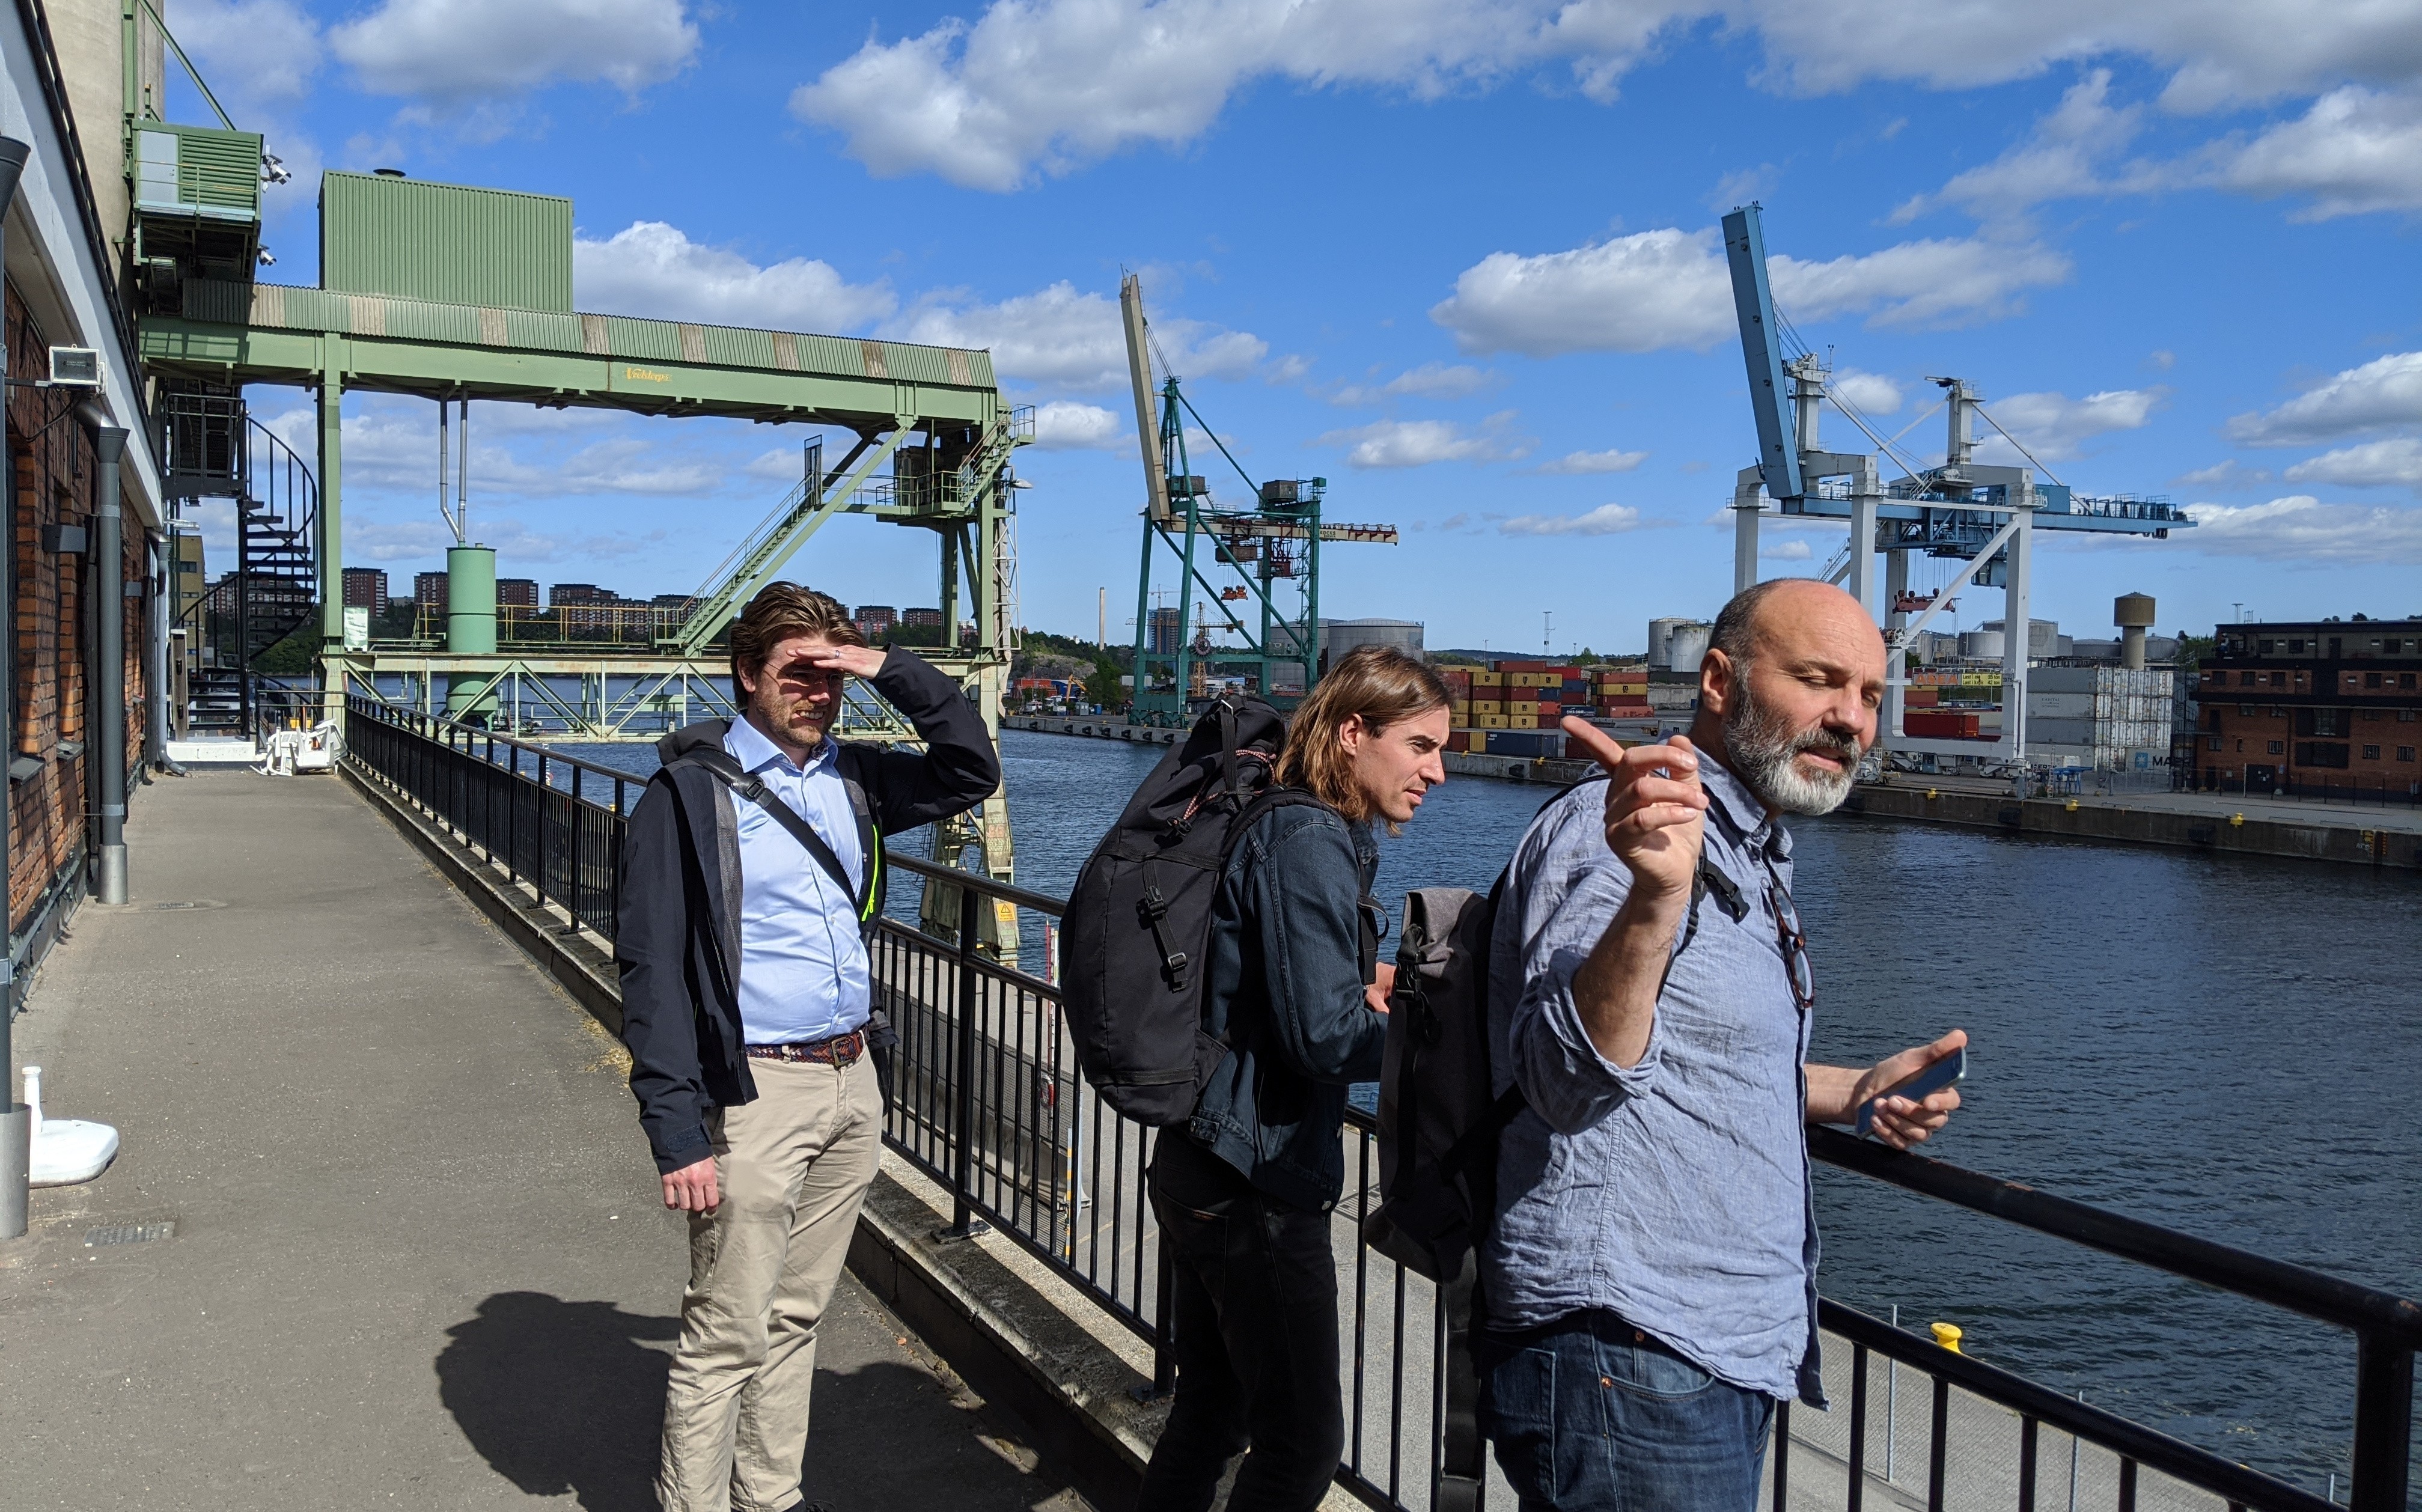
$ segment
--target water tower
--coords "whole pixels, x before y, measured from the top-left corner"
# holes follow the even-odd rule
[[[2119,596],[2115,602],[2115,622],[2121,630],[2121,664],[2124,669],[2142,669],[2146,663],[2147,632],[2154,623],[2155,599],[2136,591]]]

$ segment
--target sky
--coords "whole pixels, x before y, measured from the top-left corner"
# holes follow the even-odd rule
[[[1423,621],[1431,646],[1638,652],[1652,616],[1711,616],[1731,586],[1731,479],[1756,452],[1717,222],[1729,208],[1760,201],[1781,311],[1832,364],[1841,395],[1919,465],[1942,459],[1937,375],[1967,378],[1998,425],[2079,493],[2167,496],[2198,522],[2166,540],[2038,538],[2034,610],[2075,636],[2107,636],[2115,594],[2153,593],[2164,633],[2244,619],[2422,614],[2422,5],[2379,0],[1072,0],[866,7],[680,0],[171,0],[169,23],[239,126],[263,131],[293,179],[266,192],[272,282],[315,283],[319,174],[375,168],[573,198],[576,307],[594,311],[989,348],[1011,400],[1037,406],[1039,442],[1019,451],[1019,619],[1033,629],[1131,639],[1142,488],[1116,310],[1121,270],[1139,273],[1156,334],[1202,418],[1254,477],[1325,477],[1330,521],[1395,525],[1400,543],[1329,549],[1323,612]],[[472,528],[508,575],[599,583],[635,596],[695,589],[796,478],[810,429],[473,405]],[[432,403],[356,394],[345,402],[345,562],[409,574],[442,564]],[[852,604],[936,602],[931,534],[844,518],[795,557],[790,573]],[[1823,572],[1841,529],[1769,528],[1766,575]],[[308,395],[262,387],[253,411],[304,444]],[[1958,623],[1999,618],[2001,594],[1970,592]],[[1829,407],[1828,447],[1873,449]],[[1245,496],[1198,448],[1194,465],[1233,503]],[[1914,585],[1938,587],[1952,568],[1921,559]],[[171,118],[208,118],[181,84]],[[2018,460],[1995,434],[1981,460]]]

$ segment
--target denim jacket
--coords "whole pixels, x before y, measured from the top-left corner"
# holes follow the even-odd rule
[[[1298,1207],[1326,1209],[1339,1201],[1345,1173],[1341,1134],[1349,1084],[1378,1078],[1386,1020],[1366,1005],[1361,902],[1376,875],[1378,850],[1366,826],[1351,826],[1327,807],[1300,804],[1277,808],[1257,820],[1235,851],[1217,897],[1210,945],[1204,1029],[1230,1048],[1199,1098],[1187,1133],[1272,1197]]]

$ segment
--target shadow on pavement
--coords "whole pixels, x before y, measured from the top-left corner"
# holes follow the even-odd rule
[[[442,1403],[489,1466],[530,1496],[576,1494],[583,1512],[652,1512],[668,1354],[645,1343],[673,1340],[678,1319],[629,1314],[606,1301],[567,1301],[538,1292],[506,1292],[483,1299],[475,1316],[448,1330],[449,1342],[433,1362]]]
[[[669,1351],[653,1346],[677,1337],[678,1318],[627,1313],[606,1301],[569,1301],[536,1292],[505,1292],[487,1297],[473,1317],[451,1328],[434,1364],[441,1403],[493,1471],[533,1498],[574,1494],[583,1512],[655,1512],[654,1482]],[[1065,1483],[1024,1447],[1022,1425],[996,1416],[954,1380],[916,1358],[894,1320],[845,1285],[826,1315],[803,1484],[805,1496],[853,1512],[946,1507],[954,1512],[1025,1512],[1031,1508],[1083,1508]]]

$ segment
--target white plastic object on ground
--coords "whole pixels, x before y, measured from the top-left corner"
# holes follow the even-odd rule
[[[261,766],[256,769],[263,775],[287,776],[332,770],[343,741],[333,721],[325,721],[307,731],[288,730],[269,732]]]
[[[119,1147],[119,1136],[114,1126],[81,1120],[48,1120],[43,1115],[40,1095],[40,1066],[29,1064],[24,1068],[24,1100],[31,1112],[31,1144],[28,1185],[35,1188],[75,1185],[93,1180],[111,1163]]]

